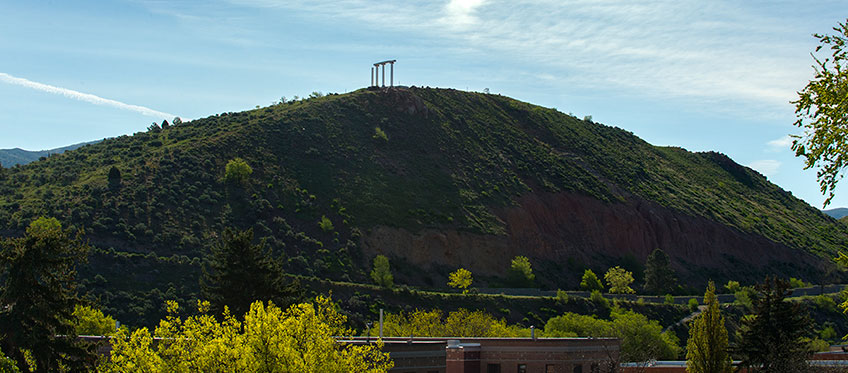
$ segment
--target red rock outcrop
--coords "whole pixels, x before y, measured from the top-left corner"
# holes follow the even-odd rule
[[[558,193],[554,194],[528,194],[518,199],[516,205],[495,212],[506,224],[506,235],[500,236],[445,230],[428,229],[418,232],[384,226],[375,227],[363,236],[363,246],[368,257],[380,253],[403,260],[426,271],[463,267],[477,275],[496,277],[502,276],[514,256],[523,255],[532,258],[540,283],[553,287],[574,287],[574,282],[582,273],[566,266],[569,259],[580,266],[603,270],[618,263],[621,258],[630,256],[641,262],[656,248],[662,249],[668,254],[680,279],[691,285],[700,285],[711,279],[718,281],[733,279],[750,283],[758,281],[766,274],[813,278],[818,268],[825,264],[823,259],[754,234],[747,233],[705,218],[691,216],[636,197],[620,202],[605,202],[579,194]],[[410,276],[411,283],[421,283],[420,279]]]

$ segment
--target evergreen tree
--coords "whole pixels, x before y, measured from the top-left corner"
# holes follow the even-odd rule
[[[75,305],[82,302],[76,291],[76,265],[87,260],[89,246],[82,241],[80,232],[74,233],[69,230],[63,230],[57,219],[41,217],[31,223],[23,237],[5,239],[0,250],[0,276],[3,280],[0,297],[0,337],[3,351],[7,351],[20,367],[28,366],[27,358],[34,362],[39,371],[57,371],[63,366],[74,371],[84,370],[84,363],[90,363],[93,355],[75,339],[75,329],[72,322]]]
[[[720,373],[731,372],[731,360],[728,350],[728,334],[725,324],[725,320],[719,308],[719,304],[715,294],[715,285],[711,280],[704,296],[706,310],[691,322],[689,330],[690,336],[686,345],[687,371],[693,373]]]
[[[581,279],[580,288],[587,291],[603,291],[604,287],[602,283],[595,273],[591,269],[586,269]]]
[[[662,294],[670,292],[674,287],[676,280],[673,269],[671,267],[669,258],[661,249],[655,249],[648,257],[646,263],[644,288],[648,293],[655,294]]]
[[[807,313],[802,309],[800,304],[788,302],[783,299],[789,294],[787,281],[767,277],[764,283],[757,286],[757,292],[753,298],[754,315],[743,320],[740,338],[734,350],[741,358],[741,366],[747,367],[749,372],[802,372],[808,369],[807,360],[811,353],[809,346],[804,340],[812,331],[812,323]]]
[[[107,176],[109,187],[114,190],[119,189],[121,185],[121,175],[120,171],[116,166],[112,166]]]
[[[254,230],[238,231],[228,228],[223,233],[221,243],[213,248],[204,268],[204,276],[201,282],[203,294],[216,308],[221,309],[226,305],[234,316],[243,316],[254,301],[272,301],[284,309],[299,299],[299,286],[297,282],[286,283],[280,264],[271,257],[263,241],[258,244],[253,244]]]
[[[375,283],[383,287],[390,288],[393,286],[393,276],[390,268],[389,261],[387,257],[383,255],[378,255],[374,258],[373,265],[373,269],[370,274]]]

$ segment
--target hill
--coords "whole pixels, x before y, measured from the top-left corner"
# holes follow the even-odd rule
[[[66,151],[76,149],[82,146],[98,142],[97,140],[92,142],[86,142],[53,149],[36,151],[29,151],[18,148],[10,149],[0,149],[0,166],[5,167],[11,167],[19,164],[23,165],[37,160],[42,157],[47,157],[56,154],[60,154]]]
[[[773,184],[763,176],[719,153],[692,153],[680,148],[654,146],[625,131],[498,95],[413,87],[408,89],[365,90],[286,103],[238,113],[222,114],[108,140],[0,173],[0,234],[20,234],[29,221],[42,214],[59,218],[65,225],[86,228],[87,238],[97,248],[83,274],[86,288],[98,296],[108,311],[127,323],[161,316],[162,300],[195,297],[203,257],[225,227],[252,228],[293,274],[365,283],[372,258],[379,253],[389,256],[397,283],[443,289],[448,273],[462,266],[474,272],[476,286],[499,286],[514,255],[529,256],[541,287],[575,289],[585,267],[601,271],[618,264],[637,271],[650,252],[658,247],[668,253],[683,285],[701,288],[710,277],[720,283],[730,279],[752,284],[767,273],[820,281],[835,252],[848,243],[848,228]],[[226,162],[238,157],[245,159],[254,172],[243,184],[223,181]]]
[[[822,212],[825,214],[838,220],[846,216],[848,216],[848,208],[832,208],[834,209],[823,210]]]

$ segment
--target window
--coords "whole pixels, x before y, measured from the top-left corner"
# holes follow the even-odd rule
[[[572,371],[574,373],[583,373],[582,369],[582,365],[579,364],[575,366]]]
[[[501,372],[501,368],[500,364],[487,364],[487,373],[499,373]]]
[[[518,373],[527,373],[527,371],[526,364],[518,364]]]

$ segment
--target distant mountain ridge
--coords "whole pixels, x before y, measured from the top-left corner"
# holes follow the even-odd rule
[[[822,212],[829,216],[830,216],[836,219],[840,219],[846,216],[848,216],[848,208],[832,208],[834,209],[823,210]]]
[[[97,140],[95,141],[85,142],[47,150],[32,151],[24,150],[19,148],[7,149],[0,149],[0,164],[3,167],[11,167],[19,164],[23,165],[54,154],[60,154],[66,151],[73,150],[86,145],[98,143],[103,140]]]

